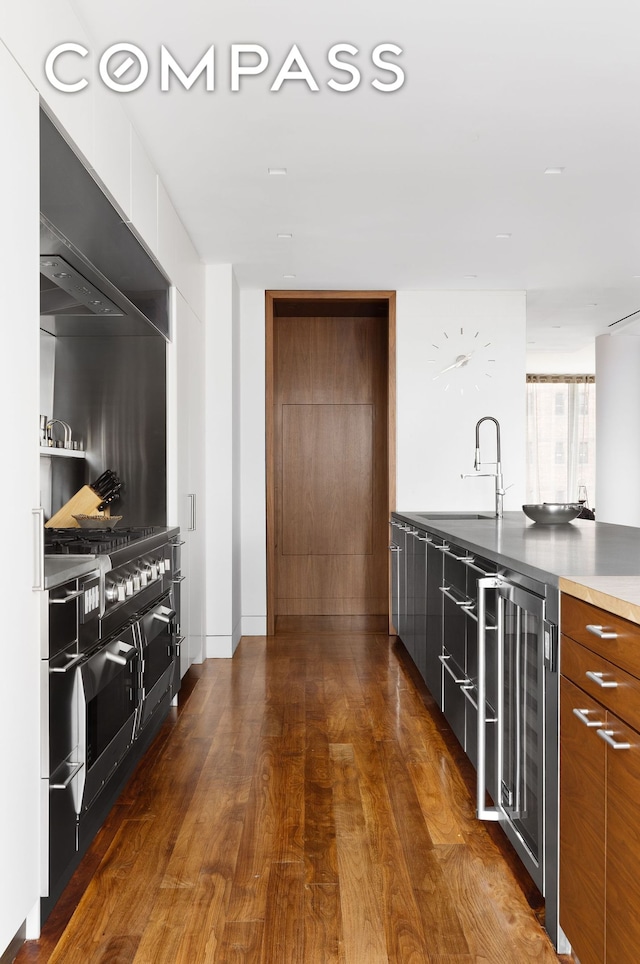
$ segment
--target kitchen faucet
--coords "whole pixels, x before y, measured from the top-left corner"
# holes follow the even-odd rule
[[[495,479],[495,513],[497,518],[503,518],[503,501],[505,490],[502,472],[501,457],[500,425],[496,417],[486,416],[478,420],[475,429],[475,444],[474,473],[461,474],[461,478],[473,477],[490,476]],[[494,423],[496,430],[496,463],[486,463],[495,465],[495,471],[491,472],[480,471],[483,467],[480,454],[479,432],[480,426],[485,420]]]

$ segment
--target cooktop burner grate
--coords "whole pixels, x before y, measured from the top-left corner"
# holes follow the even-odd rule
[[[106,554],[154,534],[158,528],[151,526],[143,527],[137,527],[97,529],[45,529],[45,554]]]

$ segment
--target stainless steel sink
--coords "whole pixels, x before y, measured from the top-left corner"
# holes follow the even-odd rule
[[[434,521],[439,520],[455,521],[462,520],[478,520],[495,518],[495,515],[491,513],[475,513],[465,512],[445,511],[443,512],[412,513],[413,515],[426,520],[430,520]]]

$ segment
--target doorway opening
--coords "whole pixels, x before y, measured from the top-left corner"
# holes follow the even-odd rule
[[[395,292],[381,291],[270,291],[266,293],[266,469],[267,491],[267,632],[342,631],[389,632],[388,519],[395,502]]]

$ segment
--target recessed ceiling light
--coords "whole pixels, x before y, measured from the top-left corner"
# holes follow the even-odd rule
[[[268,175],[287,175],[287,168],[277,168],[268,168]]]
[[[285,274],[284,273],[283,278],[288,279],[293,279],[297,276],[294,274]]]
[[[292,234],[290,233],[279,233],[275,236],[279,239],[292,239]]]
[[[565,168],[563,167],[547,167],[544,172],[545,175],[563,175]]]
[[[496,239],[510,239],[512,235],[510,234],[512,233],[500,233],[496,235]]]

